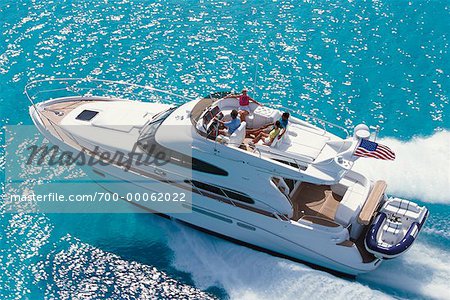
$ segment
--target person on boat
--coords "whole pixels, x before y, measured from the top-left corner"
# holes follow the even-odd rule
[[[274,124],[273,129],[268,133],[262,131],[252,140],[252,144],[256,144],[257,143],[262,139],[264,138],[264,140],[263,144],[269,146],[270,146],[275,139],[276,139],[279,134],[281,130],[281,123],[278,119]]]
[[[223,129],[219,130],[219,134],[226,135],[230,135],[236,131],[239,127],[241,124],[241,122],[239,118],[237,118],[239,113],[238,112],[237,110],[232,110],[231,114],[231,120],[227,122],[220,120],[216,117],[214,119],[219,123],[225,126],[228,129]]]
[[[290,112],[285,112],[281,115],[283,116],[279,119],[281,127],[281,131],[279,135],[278,134],[278,139],[281,139],[282,137],[285,133],[286,132],[289,121],[290,114],[288,113]]]
[[[260,132],[268,133],[272,130],[274,129],[273,123],[270,123],[260,128],[252,130],[247,130],[246,135],[248,136],[246,137],[258,136]],[[278,139],[282,139],[281,138],[285,133],[287,129],[287,127],[289,123],[289,119],[290,115],[289,112],[284,112],[281,117],[278,121],[280,122],[281,130],[280,134],[278,135]]]
[[[262,105],[260,103],[250,97],[247,93],[247,89],[244,88],[241,93],[242,94],[232,95],[227,96],[230,98],[234,98],[238,99],[239,103],[239,108],[238,108],[241,121],[241,122],[245,121],[246,116],[250,114],[250,102],[252,102],[258,105]]]

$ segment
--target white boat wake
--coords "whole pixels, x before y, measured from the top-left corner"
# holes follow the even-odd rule
[[[211,237],[184,226],[178,225],[168,230],[168,244],[174,251],[174,259],[173,264],[177,269],[190,273],[197,287],[203,289],[213,286],[220,286],[227,292],[232,299],[304,299],[365,299],[374,298],[378,299],[391,298],[391,295],[383,293],[380,289],[391,290],[394,295],[408,298],[413,297],[444,299],[448,296],[448,282],[450,282],[450,259],[446,251],[420,243],[416,244],[411,250],[402,257],[385,263],[378,269],[373,272],[359,276],[356,281],[346,280],[318,270],[293,262],[226,242],[220,239]]]
[[[396,196],[408,198],[419,199],[424,202],[450,204],[450,169],[447,167],[450,166],[450,131],[440,131],[428,137],[416,137],[409,141],[405,142],[390,138],[379,140],[384,144],[389,146],[396,154],[396,159],[393,161],[387,161],[371,159],[359,159],[355,164],[354,169],[358,171],[362,171],[372,179],[377,179],[382,178],[388,182],[388,192]]]
[[[450,258],[447,251],[418,242],[412,247],[409,252],[397,260],[393,260],[380,266],[381,267],[373,272],[359,276],[358,280],[364,283],[374,283],[389,288],[428,298],[441,299],[448,299],[448,291],[450,279]]]
[[[353,282],[333,276],[325,272],[315,270],[303,265],[230,243],[195,231],[187,227],[179,225],[170,229],[168,239],[169,246],[174,250],[175,254],[173,264],[177,269],[190,273],[197,287],[203,289],[213,286],[222,287],[232,299],[347,299],[390,298],[382,293],[357,282]]]

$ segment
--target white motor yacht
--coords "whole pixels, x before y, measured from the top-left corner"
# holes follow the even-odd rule
[[[223,238],[293,260],[304,262],[336,272],[353,276],[374,270],[384,261],[398,256],[409,249],[417,237],[428,215],[427,209],[407,200],[389,197],[385,194],[387,185],[381,180],[373,182],[362,174],[351,169],[359,156],[354,154],[363,141],[375,143],[376,133],[364,124],[356,126],[352,135],[347,134],[345,129],[322,120],[292,112],[285,133],[270,144],[260,142],[253,144],[248,136],[249,130],[263,127],[278,120],[284,110],[250,103],[251,112],[231,136],[219,135],[217,119],[229,120],[231,110],[239,108],[238,100],[219,93],[195,100],[147,86],[89,79],[53,79],[30,82],[24,91],[32,103],[29,111],[34,124],[47,139],[65,150],[82,151],[95,156],[95,149],[119,149],[124,152],[135,151],[152,155],[149,149],[161,149],[170,155],[167,164],[157,166],[149,164],[134,165],[127,172],[119,165],[85,167],[87,173],[95,179],[121,178],[134,188],[130,176],[149,178],[162,186],[175,184],[178,190],[192,192],[192,202],[180,204],[191,211],[183,213],[158,211],[151,203],[138,203],[142,209],[157,212]],[[104,186],[111,192],[122,192]],[[51,88],[41,86],[57,84]],[[157,96],[146,96],[145,92],[150,93]]]

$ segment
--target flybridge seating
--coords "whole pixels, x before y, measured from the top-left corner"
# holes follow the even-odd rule
[[[281,118],[282,112],[272,108],[251,103],[249,105],[251,113],[246,117],[245,126],[238,129],[236,133],[230,137],[218,136],[218,123],[213,119],[216,117],[221,120],[226,121],[230,120],[230,114],[233,109],[238,109],[238,101],[233,98],[225,98],[219,99],[203,99],[199,101],[193,109],[191,115],[193,123],[200,134],[218,142],[225,144],[231,147],[237,147],[252,152],[258,153],[266,157],[286,161],[296,161],[296,165],[305,165],[314,162],[318,157],[326,155],[333,155],[335,150],[327,146],[327,142],[337,138],[325,130],[311,125],[306,122],[291,116],[289,120],[289,124],[285,133],[280,139],[276,138],[270,146],[264,145],[262,141],[254,146],[250,145],[251,138],[245,138],[247,130],[252,129],[257,129],[265,126],[269,126]],[[326,153],[322,153],[325,148]]]

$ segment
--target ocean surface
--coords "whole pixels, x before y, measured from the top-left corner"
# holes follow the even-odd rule
[[[450,2],[446,0],[360,0],[248,1],[99,1],[77,0],[69,1],[1,0],[0,5],[0,125],[32,124],[23,90],[28,81],[50,77],[91,77],[147,84],[196,98],[217,91],[236,90],[248,87],[252,96],[260,102],[292,107],[350,128],[361,122],[381,126],[380,139],[398,154],[395,163],[362,158],[356,167],[369,173],[372,178],[386,178],[390,194],[415,200],[429,208],[431,215],[415,246],[402,257],[385,263],[377,270],[353,280],[342,279],[303,265],[238,246],[155,216],[143,214],[47,214],[33,215],[0,213],[0,298],[120,298],[124,299],[160,297],[255,299],[387,299],[392,298],[425,299],[449,299],[450,279],[450,59],[449,47],[450,23]],[[0,158],[2,188],[6,165],[2,150]],[[2,145],[6,139],[1,132]]]

